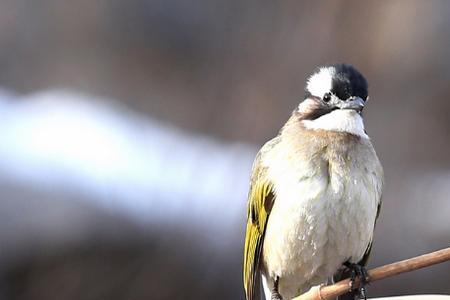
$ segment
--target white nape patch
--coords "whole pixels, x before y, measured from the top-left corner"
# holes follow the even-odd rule
[[[318,118],[314,120],[303,120],[302,122],[305,127],[309,129],[320,129],[325,130],[345,132],[353,134],[365,138],[369,138],[367,134],[365,133],[363,120],[360,114],[353,110],[347,109],[338,109],[340,110],[335,110]]]
[[[334,75],[335,71],[334,67],[321,67],[318,72],[309,77],[307,83],[306,90],[310,92],[313,95],[319,97],[323,97],[324,94],[331,91],[332,87],[332,79]]]

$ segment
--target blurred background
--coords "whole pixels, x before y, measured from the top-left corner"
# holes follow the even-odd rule
[[[357,66],[370,82],[370,100],[365,113],[365,124],[385,168],[386,182],[383,209],[377,228],[370,266],[377,266],[449,246],[450,238],[450,35],[450,3],[446,1],[282,1],[136,1],[101,0],[57,1],[0,0],[0,299],[243,299],[241,268],[247,188],[252,161],[259,147],[274,136],[303,96],[304,80],[318,65],[343,61]],[[446,263],[372,284],[369,291],[370,297],[419,293],[450,293],[450,265]]]

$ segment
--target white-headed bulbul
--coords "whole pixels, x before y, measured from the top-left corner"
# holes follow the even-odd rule
[[[261,278],[266,299],[290,299],[306,291],[312,286],[325,283],[341,270],[350,270],[364,280],[366,275],[364,267],[371,249],[375,223],[380,210],[383,181],[383,170],[363,123],[362,111],[368,98],[367,82],[361,73],[352,66],[345,64],[337,64],[318,68],[307,80],[305,97],[275,138],[267,142],[257,154],[253,167],[248,202],[248,217],[245,242],[243,272],[244,286],[247,300],[255,300],[259,292],[259,282]]]

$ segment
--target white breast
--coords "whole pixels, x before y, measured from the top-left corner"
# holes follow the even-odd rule
[[[284,299],[291,298],[313,285],[325,282],[346,261],[358,262],[363,256],[372,238],[378,203],[380,198],[379,189],[380,181],[375,172],[368,172],[364,167],[343,162],[311,161],[298,160],[294,163],[283,158],[285,154],[280,153],[279,161],[269,167],[269,176],[275,185],[276,199],[269,218],[264,241],[263,258],[269,289],[274,278],[279,277],[279,290]]]

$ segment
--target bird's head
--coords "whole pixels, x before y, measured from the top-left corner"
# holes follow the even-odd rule
[[[352,110],[360,114],[361,113],[368,98],[367,83],[362,74],[351,65],[343,64],[337,64],[318,68],[308,79],[305,89],[305,100],[299,106],[299,112],[302,113],[304,119],[309,120],[313,120],[336,110]]]
[[[319,129],[331,131],[347,132],[362,137],[367,137],[362,118],[362,111],[368,98],[367,82],[362,74],[351,65],[343,64],[336,64],[318,68],[308,79],[305,88],[305,99],[299,105],[294,114],[294,119],[300,120],[303,126],[308,129]]]

